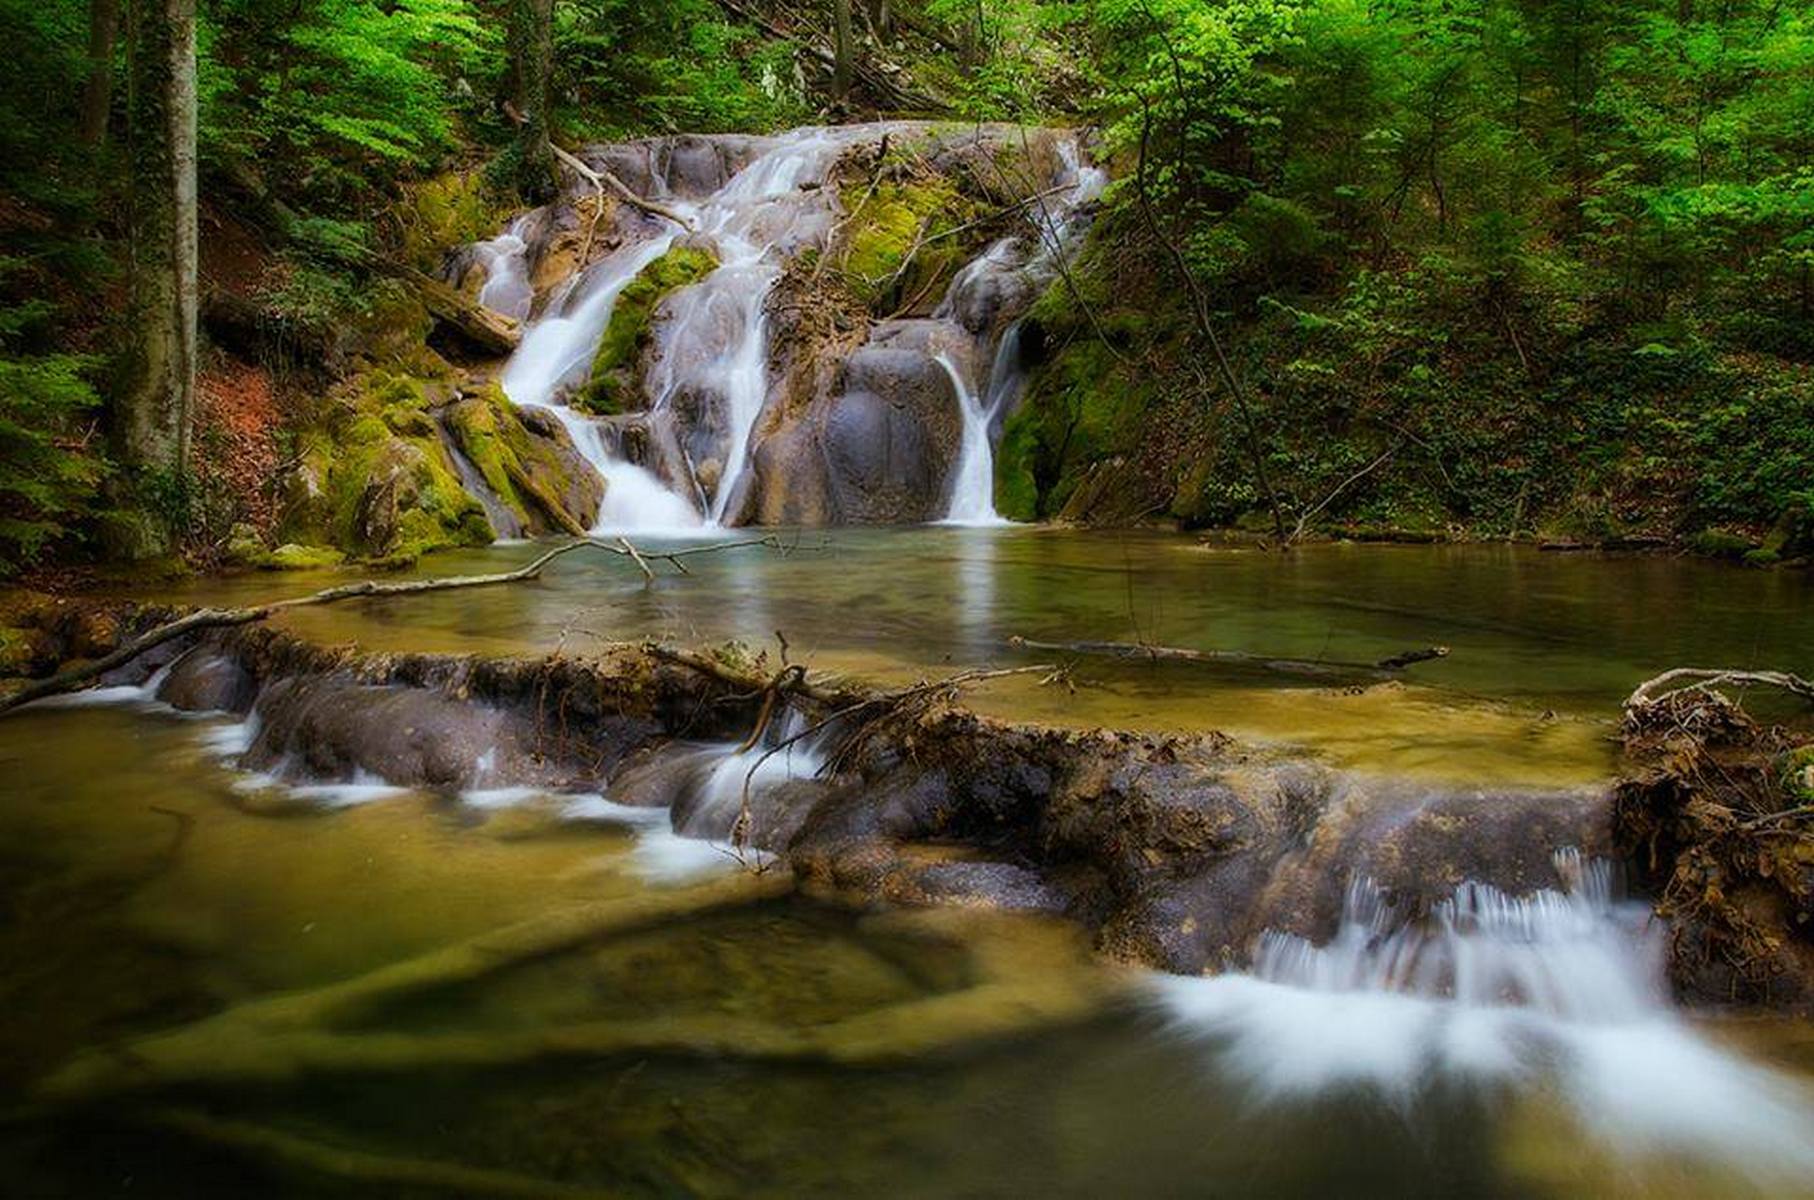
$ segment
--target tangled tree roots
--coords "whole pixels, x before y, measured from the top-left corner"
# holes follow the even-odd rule
[[[1684,997],[1701,1001],[1814,1005],[1814,740],[1776,727],[1761,726],[1740,707],[1718,693],[1695,687],[1629,706],[1621,732],[1627,751],[1643,770],[1615,789],[1615,832],[1640,881],[1659,896],[1658,912],[1672,921],[1671,977]]]

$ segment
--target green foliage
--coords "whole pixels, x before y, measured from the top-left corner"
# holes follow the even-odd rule
[[[563,107],[562,122],[591,136],[618,136],[655,129],[707,132],[774,129],[806,120],[811,110],[797,86],[793,46],[766,38],[754,28],[727,20],[723,9],[710,0],[673,0],[655,5],[640,0],[602,0],[590,4],[556,6],[556,93],[573,99]]]
[[[97,364],[93,357],[67,354],[14,355],[10,348],[21,324],[21,309],[0,309],[0,577],[35,559],[49,541],[68,533],[71,523],[91,510],[97,485],[106,472],[106,462],[86,443],[94,436],[93,413],[100,401],[89,379]]]

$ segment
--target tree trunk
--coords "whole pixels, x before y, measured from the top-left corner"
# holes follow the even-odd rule
[[[144,470],[181,474],[188,458],[197,338],[197,124],[195,0],[134,0],[130,13],[133,56],[131,149],[133,162],[131,247],[135,345],[129,376],[121,390],[118,426],[122,455],[129,464]]]
[[[892,35],[892,16],[890,0],[869,0],[869,18],[878,40],[885,41]]]
[[[81,113],[81,138],[89,146],[99,146],[105,141],[111,106],[115,43],[119,17],[119,0],[91,0],[88,56],[89,71],[84,90]]]
[[[854,68],[854,41],[852,25],[852,0],[834,0],[834,67],[833,94],[835,99],[842,100],[849,94]]]
[[[540,202],[551,198],[556,186],[549,117],[550,82],[552,71],[554,0],[510,0],[509,44],[513,82],[513,102],[519,123],[518,144],[518,187],[527,199]]]

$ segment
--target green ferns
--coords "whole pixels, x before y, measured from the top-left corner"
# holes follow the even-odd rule
[[[87,356],[64,354],[24,355],[13,352],[52,314],[49,304],[41,301],[0,309],[0,578],[35,559],[48,543],[68,532],[69,523],[91,510],[97,485],[106,472],[106,462],[88,444],[94,433],[91,413],[100,402],[88,379],[97,361]]]

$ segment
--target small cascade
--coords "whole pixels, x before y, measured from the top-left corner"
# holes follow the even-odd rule
[[[1168,977],[1152,984],[1176,1030],[1217,1047],[1216,1061],[1270,1100],[1302,1099],[1354,1087],[1370,1088],[1405,1103],[1443,1082],[1502,1088],[1545,1083],[1559,1090],[1585,1128],[1618,1153],[1688,1150],[1763,1171],[1814,1171],[1814,1105],[1789,1082],[1709,1043],[1671,1011],[1662,982],[1662,929],[1650,920],[1647,906],[1617,900],[1610,865],[1565,849],[1555,859],[1564,886],[1516,898],[1486,884],[1466,882],[1422,920],[1408,920],[1365,878],[1350,885],[1338,934],[1323,947],[1279,932],[1263,935],[1251,973],[1202,978]],[[1783,1163],[1784,1146],[1803,1148],[1795,1163]]]
[[[478,303],[500,314],[520,321],[528,318],[532,307],[534,291],[528,275],[526,231],[531,216],[527,214],[517,217],[498,237],[473,245],[473,261],[485,270],[485,280],[477,296]]]
[[[952,322],[980,309],[977,295],[992,287],[995,277],[1011,272],[1022,274],[1032,295],[1054,278],[1088,226],[1077,214],[1106,187],[1106,173],[1083,163],[1077,141],[1066,138],[1056,144],[1064,166],[1057,185],[1068,189],[1048,202],[1040,200],[1033,215],[1039,243],[1028,249],[1020,238],[1003,238],[958,272],[934,316]],[[1018,398],[1024,381],[1020,360],[1020,322],[1017,318],[1004,328],[991,360],[991,372],[980,400],[948,355],[938,355],[938,361],[952,377],[962,415],[962,440],[943,524],[974,526],[1006,524],[994,507],[994,443],[1001,421]]]
[[[852,136],[849,131],[810,129],[787,134],[692,212],[700,234],[714,241],[720,266],[702,281],[676,294],[670,301],[670,320],[659,336],[660,353],[650,379],[653,411],[687,408],[697,434],[688,456],[696,464],[713,464],[698,481],[710,498],[710,523],[721,524],[748,466],[751,436],[767,397],[768,324],[765,311],[768,296],[782,272],[785,256],[806,245],[816,244],[830,226],[830,199],[801,185],[821,183]]]
[[[962,438],[959,457],[953,476],[950,501],[944,524],[979,526],[1006,524],[996,511],[993,498],[993,458],[990,428],[994,414],[995,388],[979,401],[950,355],[941,351],[933,357],[950,377],[958,398],[962,420]],[[1004,347],[1010,340],[1004,335]]]
[[[559,419],[580,454],[605,479],[605,494],[593,532],[633,529],[690,530],[702,524],[699,515],[684,498],[670,491],[647,469],[619,458],[608,449],[599,422],[559,401],[560,390],[583,380],[621,292],[649,264],[667,252],[677,235],[671,230],[611,254],[576,277],[565,294],[556,297],[541,320],[531,326],[505,368],[501,383],[514,404],[545,408]]]

